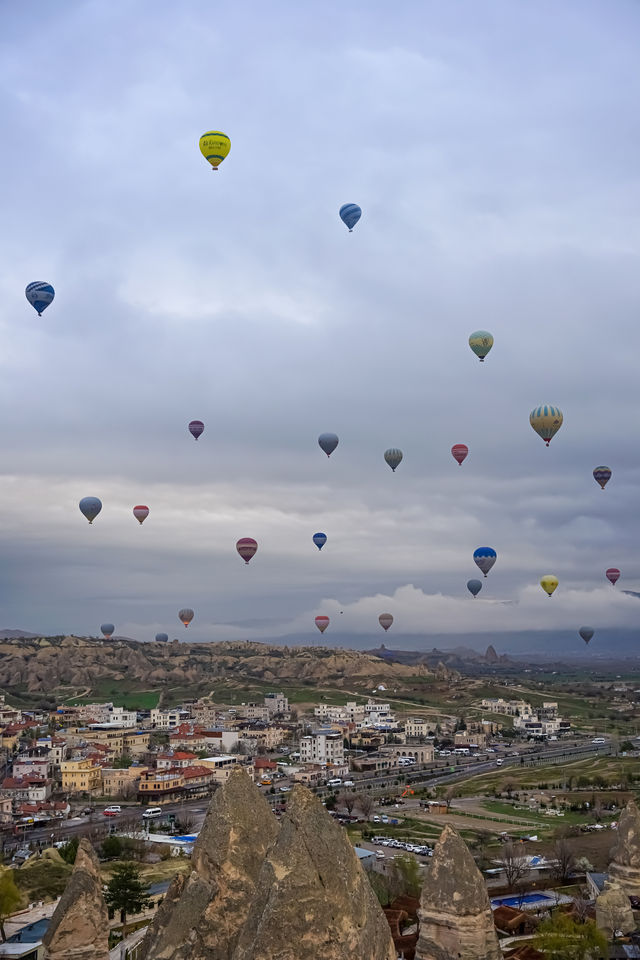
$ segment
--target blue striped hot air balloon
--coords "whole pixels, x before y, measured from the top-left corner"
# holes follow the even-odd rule
[[[327,540],[327,535],[321,532],[318,532],[313,535],[313,541],[316,546],[320,551],[325,544]]]
[[[339,216],[348,228],[349,232],[352,232],[353,228],[357,223],[361,217],[362,213],[361,207],[354,203],[347,203],[342,205],[339,211]]]
[[[488,573],[496,562],[497,554],[493,548],[487,547],[480,547],[475,550],[473,556],[474,561],[486,578]]]
[[[612,473],[611,469],[608,467],[603,465],[595,468],[594,467],[593,474],[595,480],[603,490],[611,477]]]
[[[547,446],[560,428],[563,422],[563,414],[559,408],[549,405],[542,405],[530,411],[530,423],[535,432],[544,440]]]
[[[55,296],[54,288],[50,283],[41,281],[36,281],[28,284],[25,290],[25,295],[28,301],[34,308],[37,312],[40,317],[43,311],[51,304]]]

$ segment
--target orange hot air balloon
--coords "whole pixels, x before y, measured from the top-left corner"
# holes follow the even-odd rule
[[[144,505],[138,505],[133,507],[133,514],[140,524],[142,524],[149,514],[149,510],[148,506]]]
[[[318,629],[323,634],[328,627],[331,619],[327,616],[317,616],[315,619],[315,624]]]

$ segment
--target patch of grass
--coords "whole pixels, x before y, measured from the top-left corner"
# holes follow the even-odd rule
[[[71,865],[66,863],[43,858],[28,860],[24,866],[14,871],[14,880],[19,890],[25,895],[27,903],[42,900],[50,901],[55,899],[62,894],[73,869]]]

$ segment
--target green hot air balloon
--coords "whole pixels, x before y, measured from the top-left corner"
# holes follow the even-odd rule
[[[474,354],[483,362],[493,346],[494,339],[491,333],[483,330],[477,330],[469,336],[469,345]]]

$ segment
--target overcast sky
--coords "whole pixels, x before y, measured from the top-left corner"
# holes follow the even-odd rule
[[[640,136],[639,7],[635,0],[542,0],[529,4],[497,0],[232,3],[206,0],[39,0],[0,7],[1,210],[0,253],[0,627],[93,634],[108,620],[120,634],[148,640],[159,630],[195,640],[278,637],[311,642],[319,612],[359,642],[383,639],[378,613],[392,612],[398,634],[478,632],[478,643],[512,630],[636,626],[640,602],[620,591],[640,588],[638,492],[640,482],[638,328],[640,317]],[[529,411],[543,402],[561,406],[565,423],[548,450],[528,424]],[[213,128],[231,137],[231,154],[215,174],[198,152],[198,137]],[[477,602],[466,591],[466,580],[478,575],[472,551],[487,544],[499,554]],[[33,279],[54,283],[56,299],[40,319],[23,296]],[[467,336],[480,327],[493,332],[495,348],[482,365],[469,350]],[[337,216],[342,202],[359,202],[364,215],[351,236]],[[91,527],[78,512],[79,499],[100,496],[104,510]],[[235,553],[235,541],[255,536],[260,549],[248,568]],[[316,444],[321,431],[336,431],[341,443],[329,461]],[[382,455],[392,445],[402,448],[405,460],[393,475]],[[601,463],[614,471],[604,493],[591,476]],[[537,583],[548,572],[561,584],[550,601]],[[176,618],[182,605],[197,613],[187,634]],[[460,469],[449,448],[462,441],[471,449]],[[197,444],[186,430],[194,417],[207,425]],[[615,591],[603,577],[609,565],[623,570]],[[141,502],[151,513],[141,528],[130,512]],[[310,539],[317,530],[329,536],[321,554]]]

